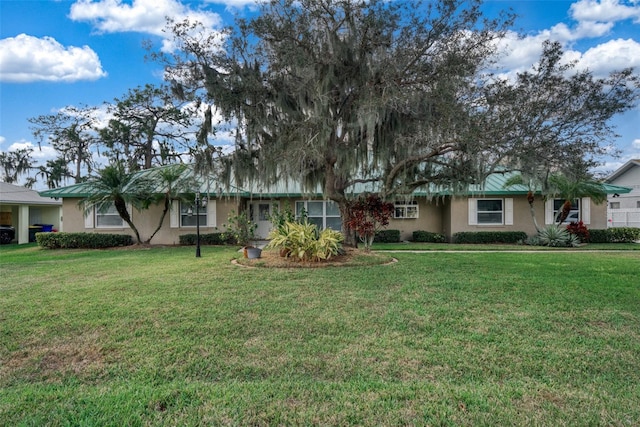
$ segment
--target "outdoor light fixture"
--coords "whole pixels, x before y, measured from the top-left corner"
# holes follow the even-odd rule
[[[196,224],[196,252],[195,257],[201,257],[201,251],[200,230],[200,207],[206,207],[207,203],[207,199],[206,196],[201,196],[200,192],[197,192],[195,196],[195,202]],[[191,214],[191,208],[189,208],[189,214]]]

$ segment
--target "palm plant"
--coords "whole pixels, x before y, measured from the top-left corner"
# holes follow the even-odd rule
[[[127,223],[134,233],[138,244],[143,244],[138,230],[131,218],[130,214],[127,209],[127,204],[131,204],[136,210],[141,210],[149,206],[149,202],[152,198],[152,184],[150,180],[136,176],[135,174],[127,172],[123,162],[117,162],[106,167],[98,172],[98,176],[88,182],[90,196],[80,202],[80,206],[85,210],[85,214],[90,209],[97,206],[98,207],[113,203],[120,217]]]
[[[564,200],[562,207],[558,212],[554,221],[557,224],[562,224],[566,219],[570,213],[571,207],[574,200],[583,197],[589,197],[594,203],[601,203],[605,201],[607,196],[603,189],[601,184],[595,181],[588,179],[575,179],[563,174],[554,174],[549,177],[549,189],[547,195],[548,198],[559,198]]]
[[[163,210],[157,226],[149,238],[144,242],[148,244],[161,228],[165,218],[171,206],[172,200],[176,200],[181,199],[183,194],[187,193],[189,189],[193,187],[193,178],[189,177],[185,177],[184,171],[188,168],[183,163],[177,165],[173,165],[159,169],[157,185],[164,189],[162,193],[156,193],[152,195],[150,199],[145,202],[145,207],[151,204],[163,203]]]

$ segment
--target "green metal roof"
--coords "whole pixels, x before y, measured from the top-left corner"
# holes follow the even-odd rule
[[[315,191],[304,191],[299,183],[295,182],[285,181],[272,185],[264,185],[257,183],[248,183],[242,186],[230,185],[228,189],[212,175],[203,178],[195,176],[193,167],[186,167],[183,178],[193,180],[195,184],[192,192],[199,192],[214,197],[274,198],[293,197],[322,197],[322,190],[319,186]],[[469,185],[468,190],[454,195],[490,196],[505,195],[526,195],[530,189],[526,186],[518,184],[505,187],[506,182],[519,173],[515,172],[498,172],[488,176],[483,184],[475,184]],[[82,183],[39,192],[40,196],[55,198],[84,198],[91,195],[91,183]],[[418,197],[435,196],[451,196],[455,194],[447,189],[437,189],[433,188],[428,191],[424,190],[418,190],[414,192],[414,196]],[[136,172],[138,176],[157,181],[162,169],[171,166],[165,166]],[[602,187],[606,194],[625,194],[631,192],[630,188],[603,183]],[[370,185],[358,184],[351,189],[350,194],[360,194],[366,192],[374,192],[375,188]],[[165,188],[159,186],[154,189],[157,193],[165,192]]]

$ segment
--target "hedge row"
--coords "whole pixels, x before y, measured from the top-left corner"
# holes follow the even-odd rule
[[[87,233],[46,232],[35,233],[36,240],[39,246],[48,249],[100,249],[132,245],[133,241],[132,236],[128,235],[118,234]]]
[[[209,233],[200,235],[200,243],[203,245],[219,245],[236,244],[236,240],[231,233],[217,232],[219,233]],[[197,234],[185,234],[179,236],[179,243],[182,245],[195,245],[197,240]]]
[[[396,243],[400,242],[400,230],[381,230],[375,234],[374,242],[379,243]]]
[[[414,242],[435,243],[445,243],[446,239],[444,235],[437,233],[420,230],[413,232],[412,239]]]
[[[640,228],[634,227],[615,227],[617,228],[599,229],[589,229],[589,243],[629,243],[640,240]]]
[[[458,232],[453,235],[453,243],[464,244],[462,243],[471,244],[513,244],[527,240],[527,233],[520,231],[504,231],[502,232],[484,231],[482,232]]]

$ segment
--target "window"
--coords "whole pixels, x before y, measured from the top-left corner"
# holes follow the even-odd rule
[[[124,222],[117,211],[115,205],[111,202],[106,202],[101,204],[100,204],[95,207],[95,223],[97,228],[121,228],[124,226]]]
[[[477,200],[477,224],[503,224],[503,199],[485,199],[483,200]]]
[[[611,210],[612,209],[620,209],[620,202],[610,202],[609,206]]]
[[[296,218],[301,218],[305,213],[309,222],[315,224],[320,229],[330,228],[335,230],[340,231],[342,225],[338,205],[332,201],[296,201]]]
[[[573,222],[577,222],[581,220],[580,211],[580,203],[579,199],[575,199],[572,203],[571,208],[569,214],[563,223],[567,224]],[[558,211],[561,210],[566,200],[560,199],[554,199],[553,204],[553,217],[555,223],[558,213]]]
[[[481,199],[469,198],[468,203],[469,210],[468,217],[468,221],[469,225],[513,225],[513,198],[495,199]]]
[[[207,226],[207,207],[200,204],[199,211],[196,215],[196,208],[194,204],[192,204],[181,202],[180,205],[180,225],[183,227],[196,227],[199,216],[199,226]]]
[[[637,201],[636,204],[636,208],[640,209],[640,201]]]
[[[401,202],[395,202],[394,207],[395,205],[394,214],[394,218],[401,219],[419,218],[418,201],[403,201]]]

